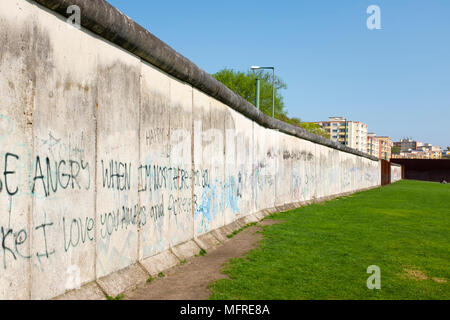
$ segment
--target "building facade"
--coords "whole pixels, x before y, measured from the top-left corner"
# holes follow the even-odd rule
[[[367,152],[367,141],[368,127],[366,124],[356,121],[349,121],[343,117],[330,117],[328,121],[314,122],[321,126],[323,130],[329,133],[331,140],[341,143],[359,151],[363,152]]]
[[[367,142],[367,153],[372,156],[379,157],[380,153],[380,151],[379,146],[380,146],[378,138],[377,138],[375,133],[368,133]]]
[[[392,149],[393,143],[391,138],[386,136],[380,136],[382,137],[378,137],[378,138],[380,145],[380,154],[379,158],[382,159],[386,160],[390,160],[392,155]]]
[[[375,156],[381,159],[388,160],[390,160],[392,155],[391,153],[393,144],[391,138],[386,136],[383,136],[377,137],[375,133],[369,133],[367,139],[367,150],[366,152],[370,155]]]
[[[438,146],[434,146],[429,143],[424,143],[412,140],[413,139],[403,139],[401,141],[393,143],[395,144],[393,145],[400,148],[400,154],[392,155],[392,158],[398,158],[421,159],[442,159],[443,155],[442,147]]]
[[[423,145],[422,143],[416,141],[409,138],[407,139],[401,139],[400,142],[395,142],[394,145],[395,146],[400,148],[400,152],[403,153],[408,152],[412,150],[417,150],[418,146]]]

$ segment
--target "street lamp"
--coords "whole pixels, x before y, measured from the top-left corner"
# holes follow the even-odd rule
[[[272,101],[272,116],[274,119],[275,99],[275,68],[273,67],[268,67],[252,66],[251,69],[254,70],[267,69],[271,69],[273,72],[273,82],[272,84],[273,88]]]

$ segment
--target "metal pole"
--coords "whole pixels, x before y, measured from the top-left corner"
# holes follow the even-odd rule
[[[273,68],[273,97],[272,112],[272,116],[274,119],[275,110],[274,112],[275,108],[275,68]]]
[[[260,110],[260,79],[257,78],[256,81],[256,102],[255,104],[257,109]]]

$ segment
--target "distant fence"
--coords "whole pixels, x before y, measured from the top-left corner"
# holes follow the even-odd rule
[[[398,164],[403,165],[404,169],[404,179],[417,180],[439,182],[445,179],[448,183],[450,180],[450,160],[446,159],[445,160],[439,159],[392,159],[392,162]]]

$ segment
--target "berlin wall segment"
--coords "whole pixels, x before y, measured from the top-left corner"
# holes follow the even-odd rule
[[[49,299],[106,276],[259,211],[380,185],[379,162],[302,133],[309,139],[298,137],[299,132],[287,127],[280,131],[272,130],[276,125],[253,111],[240,112],[232,95],[225,93],[235,103],[233,107],[199,88],[182,80],[85,30],[72,28],[56,13],[24,0],[0,3],[0,69],[0,211],[0,235],[2,246],[0,253],[0,297],[7,299]],[[107,11],[114,16],[117,12]]]

